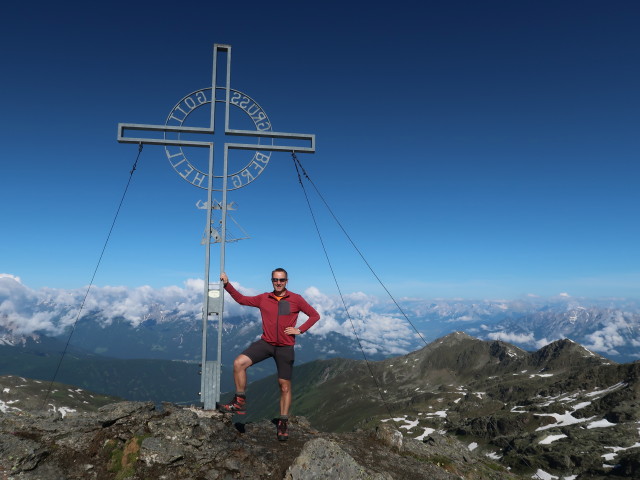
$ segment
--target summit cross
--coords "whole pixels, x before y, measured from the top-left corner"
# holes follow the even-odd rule
[[[214,284],[210,284],[210,269],[212,214],[214,207],[213,190],[222,191],[220,246],[220,274],[225,270],[225,255],[227,206],[227,192],[247,185],[264,170],[271,156],[259,152],[288,152],[315,153],[315,134],[273,132],[266,113],[249,97],[231,88],[231,45],[214,44],[212,76],[210,95],[206,96],[208,88],[197,91],[185,97],[173,109],[164,125],[119,123],[117,141],[123,143],[162,145],[171,164],[181,177],[198,187],[207,189],[207,216],[205,233],[205,261],[202,330],[202,365],[200,398],[205,410],[213,409],[220,398],[220,383],[223,308],[224,304],[223,285],[219,280]],[[214,143],[216,102],[225,104],[224,135],[229,136],[267,140],[271,144],[248,143],[224,141],[223,172],[221,177],[214,177]],[[228,172],[228,152],[233,149],[254,151],[254,157],[244,168],[232,174]],[[215,361],[207,361],[207,325],[211,315],[218,315],[217,356]],[[230,105],[243,109],[253,120],[257,130],[233,129],[230,125]],[[188,161],[182,147],[208,148],[208,172],[202,172]],[[182,126],[187,116],[197,108],[210,102],[209,127],[196,127]],[[226,53],[226,72],[224,86],[217,86],[218,53]],[[160,132],[164,138],[143,137],[125,134],[131,132]],[[276,140],[296,141],[302,145],[275,145]],[[214,178],[221,178],[222,184],[220,189],[214,188]],[[217,99],[216,92],[224,90],[224,100]],[[250,112],[245,107],[249,102],[255,109]],[[179,151],[172,151],[168,147],[179,147]],[[185,139],[182,135],[197,139]],[[177,138],[168,138],[173,133]],[[229,179],[233,185],[229,189]],[[206,179],[206,188],[202,185]]]

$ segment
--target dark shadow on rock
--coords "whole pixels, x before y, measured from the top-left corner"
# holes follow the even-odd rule
[[[238,432],[243,433],[245,433],[245,424],[240,422],[236,422],[235,424],[234,422],[234,426]]]

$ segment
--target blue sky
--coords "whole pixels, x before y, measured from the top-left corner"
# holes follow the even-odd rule
[[[314,133],[317,137],[317,154],[299,156],[314,181],[364,255],[394,295],[416,297],[510,298],[526,295],[618,296],[639,297],[640,259],[638,248],[640,81],[640,4],[631,1],[403,2],[362,7],[343,2],[242,2],[182,2],[169,5],[147,2],[13,4],[4,8],[0,27],[2,75],[0,133],[2,139],[0,272],[17,276],[29,287],[78,288],[89,283],[138,149],[115,141],[118,122],[162,124],[171,108],[187,93],[210,86],[212,44],[225,43],[233,46],[232,86],[251,96],[266,110],[276,131]],[[166,287],[202,277],[204,213],[194,205],[206,195],[173,172],[160,147],[145,147],[95,281],[96,285]],[[336,291],[289,155],[276,152],[264,173],[254,183],[229,195],[240,207],[233,215],[252,238],[227,246],[227,271],[231,279],[256,290],[267,289],[270,269],[282,265],[290,271],[290,289],[301,291],[312,285],[329,294]],[[317,200],[311,197],[342,290],[381,293],[376,282]],[[212,270],[216,275],[218,256],[214,248]]]

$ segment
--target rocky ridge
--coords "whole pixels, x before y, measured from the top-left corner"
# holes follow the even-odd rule
[[[94,412],[13,411],[0,415],[0,479],[53,480],[97,480],[178,479],[182,480],[259,479],[313,480],[342,478],[383,480],[400,479],[510,479],[523,478],[512,474],[491,460],[468,451],[453,437],[435,434],[420,441],[404,437],[393,425],[381,424],[372,430],[338,434],[322,433],[316,430],[302,417],[292,417],[289,442],[277,442],[274,423],[266,420],[258,423],[234,424],[231,416],[196,408],[165,404],[158,410],[152,403],[121,402],[103,406]]]

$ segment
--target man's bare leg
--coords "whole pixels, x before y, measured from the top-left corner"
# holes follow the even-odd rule
[[[247,377],[246,371],[248,367],[252,365],[252,360],[246,355],[241,354],[234,360],[233,369],[233,373],[236,391],[236,393],[243,393],[246,391]]]
[[[240,354],[234,361],[233,373],[236,390],[235,395],[229,404],[218,404],[217,410],[223,413],[236,413],[242,415],[246,414],[246,402],[245,391],[247,380],[246,370],[252,364],[252,360],[247,355]]]
[[[284,441],[288,440],[288,415],[292,399],[291,384],[291,380],[279,378],[278,380],[281,393],[280,402],[280,410],[281,414],[277,424],[277,437],[279,441]]]
[[[287,380],[279,378],[278,380],[280,388],[281,393],[280,402],[280,410],[281,416],[288,416],[291,403],[292,399],[291,386],[291,380]]]

